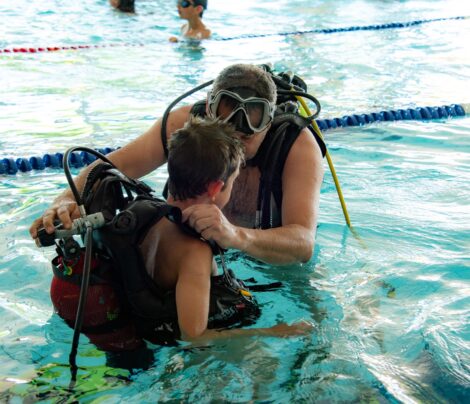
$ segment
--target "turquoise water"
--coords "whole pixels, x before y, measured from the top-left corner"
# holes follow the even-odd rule
[[[470,273],[469,269],[470,191],[470,121],[468,117],[425,122],[394,122],[324,132],[359,239],[346,228],[330,173],[325,174],[314,258],[308,264],[285,267],[266,266],[234,253],[229,262],[241,278],[255,277],[259,282],[282,281],[286,287],[279,291],[258,294],[264,310],[257,326],[308,319],[316,325],[310,336],[286,339],[244,338],[214,342],[210,347],[184,348],[151,347],[153,358],[149,369],[133,372],[107,364],[106,356],[83,338],[79,350],[79,383],[70,391],[68,361],[72,332],[52,311],[49,295],[51,250],[38,250],[26,233],[30,223],[67,184],[63,173],[55,169],[0,177],[0,401],[91,402],[309,402],[466,402],[470,392]],[[87,0],[77,3],[55,1],[35,3],[19,0],[13,5],[1,3],[0,49],[82,44],[106,45],[97,49],[33,54],[0,54],[0,157],[26,157],[65,150],[68,146],[119,147],[147,129],[173,99],[193,86],[212,78],[225,66],[235,62],[272,63],[279,70],[291,70],[302,76],[322,104],[321,118],[409,107],[468,103],[470,75],[470,20],[441,21],[403,29],[210,41],[199,45],[167,43],[168,37],[177,33],[180,25],[173,2],[136,0],[139,13],[132,17],[112,11],[105,1]],[[255,34],[364,25],[470,15],[469,5],[456,1],[289,1],[237,2],[236,7],[212,0],[204,17],[217,38]],[[146,180],[160,191],[167,173],[163,167]]]

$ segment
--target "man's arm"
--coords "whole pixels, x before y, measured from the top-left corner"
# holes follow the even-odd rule
[[[256,230],[240,228],[238,234],[240,249],[249,255],[267,262],[275,264],[285,264],[308,261],[313,253],[318,215],[320,195],[320,191],[324,174],[321,151],[313,136],[308,130],[304,129],[288,154],[283,173],[282,182],[283,195],[282,206],[282,226],[277,228],[262,230]]]
[[[215,240],[221,247],[238,249],[255,258],[271,264],[288,264],[308,261],[313,253],[319,205],[320,192],[323,176],[322,158],[320,149],[311,133],[305,128],[290,150],[285,164],[282,181],[283,191],[282,214],[282,226],[277,228],[263,230],[240,227],[232,225],[225,217],[219,209],[212,205],[202,205],[191,207],[184,211],[183,220],[189,219],[190,223],[204,238]]]
[[[153,126],[140,136],[125,146],[111,153],[107,156],[123,173],[133,178],[140,178],[165,163],[166,159],[163,149],[161,138],[161,127],[162,121],[160,118]],[[56,198],[48,209],[44,212],[43,216],[35,220],[30,228],[30,234],[34,239],[37,235],[38,228],[43,226],[51,234],[54,230],[53,223],[55,219],[59,219],[63,223],[65,228],[70,228],[72,224],[72,219],[79,217],[79,213],[76,202],[70,189],[67,189]],[[185,106],[173,111],[170,115],[167,124],[167,138],[176,130],[182,127],[188,118],[191,106]],[[92,167],[99,162],[93,164],[84,168],[74,180],[78,190],[81,191],[86,181],[87,176]]]

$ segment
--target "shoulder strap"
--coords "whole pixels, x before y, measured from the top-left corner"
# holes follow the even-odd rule
[[[278,126],[284,122],[288,122],[292,125],[297,126],[300,130],[306,127],[311,131],[321,150],[323,158],[326,154],[326,146],[323,139],[318,134],[314,129],[311,124],[309,120],[299,114],[298,108],[297,104],[293,102],[288,101],[276,106],[275,118],[273,120],[273,126]]]
[[[261,172],[261,176],[258,197],[257,210],[259,213],[259,219],[255,227],[266,228],[271,228],[274,224],[271,216],[272,202],[272,197],[280,210],[282,203],[282,175],[287,157],[294,143],[302,130],[306,127],[311,131],[321,149],[323,156],[326,154],[326,147],[324,142],[303,117],[290,112],[283,112],[277,115],[273,123],[256,156],[252,160],[252,164],[258,166]]]
[[[308,128],[310,132],[311,132],[318,144],[320,148],[322,155],[322,157],[325,157],[327,152],[326,145],[324,141],[314,129],[311,124],[310,126],[309,124]]]

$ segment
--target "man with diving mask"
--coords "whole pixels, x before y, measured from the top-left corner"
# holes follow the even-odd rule
[[[132,142],[108,155],[109,159],[128,176],[138,178],[149,173],[166,162],[165,150],[167,141],[174,131],[184,126],[191,115],[217,117],[234,125],[238,136],[244,144],[246,165],[235,182],[231,198],[223,211],[208,205],[193,206],[183,211],[183,218],[206,239],[212,239],[223,248],[238,249],[250,256],[265,262],[275,264],[287,264],[309,261],[313,252],[318,214],[320,190],[323,178],[322,155],[320,145],[308,128],[296,126],[294,122],[285,121],[279,125],[273,120],[277,96],[276,85],[268,72],[255,65],[237,64],[226,68],[218,75],[206,100],[172,110],[165,122],[166,131],[162,131],[162,119],[158,120],[151,128]],[[52,231],[54,218],[59,218],[66,225],[71,224],[70,217],[78,215],[78,210],[70,192],[65,190],[55,201],[42,217],[34,222],[30,230],[32,237],[36,236],[37,227],[42,226]],[[91,167],[86,167],[75,180],[80,190]]]

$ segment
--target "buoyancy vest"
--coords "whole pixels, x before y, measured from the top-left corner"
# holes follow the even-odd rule
[[[90,286],[93,296],[93,287],[98,295],[106,290],[107,296],[98,296],[95,300],[112,301],[112,307],[108,304],[103,306],[107,313],[99,313],[98,303],[94,308],[98,311],[98,315],[85,317],[83,333],[92,334],[108,331],[107,322],[114,327],[121,322],[128,324],[123,319],[130,320],[137,331],[138,336],[157,344],[174,344],[180,333],[178,326],[175,295],[175,290],[164,290],[157,285],[146,271],[144,262],[139,246],[152,226],[164,217],[179,225],[186,232],[201,237],[181,223],[181,212],[178,208],[168,205],[165,201],[152,196],[150,188],[142,182],[128,178],[108,164],[102,163],[93,168],[88,177],[83,193],[84,203],[88,214],[102,212],[106,220],[106,225],[93,231],[93,241],[96,263],[92,269]],[[223,267],[223,274],[211,277],[211,286],[208,328],[229,328],[253,323],[260,316],[260,310],[256,301],[243,282],[237,279],[229,269]],[[81,278],[80,273],[74,273],[73,266],[61,259],[57,258],[53,261],[54,277],[66,282],[78,284]],[[53,301],[60,315],[71,325],[70,315],[66,316],[57,307],[61,297],[60,290],[51,290],[51,295],[57,296]],[[114,297],[108,298],[110,292]]]
[[[307,121],[292,109],[293,103],[285,103],[277,106],[276,113],[270,128],[257,153],[251,160],[247,161],[247,165],[258,167],[261,173],[257,205],[258,217],[253,227],[265,229],[282,226],[281,215],[283,191],[282,186],[282,175],[287,158],[292,146],[304,128],[308,128],[316,140],[324,157],[326,152],[326,146],[324,142],[312,128]],[[206,101],[198,101],[193,105],[190,114],[204,118],[206,115]]]

